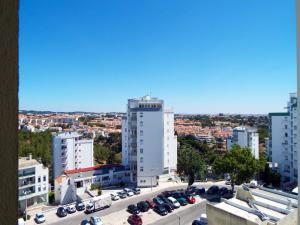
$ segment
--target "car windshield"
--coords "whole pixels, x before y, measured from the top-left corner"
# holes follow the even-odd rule
[[[44,216],[45,215],[39,214],[37,214],[37,218],[43,218]]]

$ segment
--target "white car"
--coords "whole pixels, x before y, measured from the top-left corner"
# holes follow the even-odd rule
[[[131,196],[135,195],[134,194],[131,190],[127,192],[127,196],[131,197]]]
[[[44,223],[45,221],[45,217],[43,213],[38,213],[35,215],[35,219],[36,223],[40,224],[38,223]]]
[[[71,205],[66,208],[68,209],[66,209],[69,214],[77,212],[76,211],[76,209],[74,205]]]
[[[94,225],[103,225],[103,224],[102,220],[98,217],[96,216],[92,216],[90,220],[91,224]]]
[[[111,195],[111,199],[114,201],[121,199],[120,198],[118,194],[116,193],[112,193]]]
[[[252,188],[257,188],[258,186],[258,182],[255,180],[251,180],[253,181],[250,181],[249,187]]]
[[[168,197],[168,198],[172,203],[175,207],[180,207],[180,203],[174,198],[172,197]]]

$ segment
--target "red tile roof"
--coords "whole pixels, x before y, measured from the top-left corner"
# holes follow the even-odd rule
[[[99,165],[91,167],[82,168],[73,170],[65,170],[64,173],[67,174],[72,174],[82,172],[86,172],[100,169],[107,168],[119,167],[122,165],[116,164],[107,164],[103,165]]]

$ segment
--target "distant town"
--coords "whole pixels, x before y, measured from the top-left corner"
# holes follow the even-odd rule
[[[46,218],[49,224],[73,224],[79,224],[82,218],[68,216],[68,220],[58,219],[82,210],[87,214],[94,213],[89,221],[114,221],[106,224],[120,224],[125,221],[131,224],[141,224],[142,217],[136,215],[143,210],[148,211],[152,206],[155,216],[143,217],[147,224],[161,224],[160,215],[166,215],[174,210],[185,211],[190,207],[200,207],[201,217],[197,221],[188,214],[186,220],[195,224],[218,224],[222,217],[238,216],[252,222],[266,213],[264,220],[278,222],[282,218],[292,222],[296,215],[295,196],[298,192],[297,179],[297,152],[296,148],[297,126],[296,119],[297,99],[295,94],[290,94],[285,112],[271,112],[267,115],[213,114],[177,114],[165,106],[164,100],[150,96],[128,99],[126,112],[93,113],[89,112],[53,112],[20,110],[19,118],[19,215],[28,219],[31,224],[45,222]],[[100,219],[95,212],[110,207],[115,210],[109,211]],[[111,213],[121,210],[118,218],[113,218]],[[122,202],[121,208],[113,204],[113,200]],[[168,217],[169,224],[173,224],[177,218]],[[215,217],[221,208],[223,216]],[[264,206],[266,209],[257,209],[256,205]],[[245,201],[249,204],[249,208],[244,208]],[[283,205],[283,209],[278,209],[278,203]],[[207,201],[217,203],[208,205]],[[279,212],[282,217],[275,217]],[[234,206],[236,211],[229,210]],[[286,196],[290,199],[282,201]],[[133,197],[127,200],[122,200],[128,197]],[[269,201],[268,206],[263,202]]]

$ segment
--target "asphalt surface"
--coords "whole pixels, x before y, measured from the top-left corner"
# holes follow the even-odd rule
[[[186,188],[187,186],[180,185],[182,186],[174,186],[150,193],[139,195],[134,198],[132,197],[128,197],[124,199],[113,202],[111,207],[94,213],[88,214],[81,213],[75,212],[79,215],[73,215],[68,218],[68,216],[64,218],[59,219],[55,222],[48,224],[57,225],[80,225],[81,221],[84,219],[90,218],[92,216],[97,216],[102,217],[118,211],[126,209],[129,204],[135,204],[146,199],[154,197],[160,193],[167,190],[173,190],[177,189]],[[168,225],[179,224],[179,216],[181,221],[180,225],[186,224],[190,224],[196,218],[200,217],[201,213],[205,213],[205,209],[206,203],[201,203],[194,206],[193,207],[194,210],[190,209],[184,210],[175,214],[166,217],[162,217],[162,219],[152,224],[159,225],[159,224]],[[201,187],[207,188],[211,186],[211,184],[205,184]],[[223,185],[218,185],[221,186]]]

